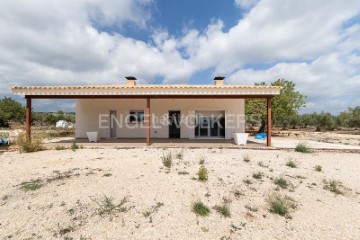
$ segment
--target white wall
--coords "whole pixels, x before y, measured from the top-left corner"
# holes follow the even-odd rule
[[[167,120],[168,111],[181,111],[181,138],[194,138],[195,116],[195,111],[225,111],[226,127],[225,139],[232,138],[233,132],[245,132],[244,100],[240,99],[151,99],[151,106],[152,119],[151,132],[151,138],[168,138],[168,126],[160,123],[159,118]],[[109,138],[110,134],[109,128],[99,128],[99,114],[103,121],[104,125],[108,125],[109,119],[109,113],[111,109],[117,111],[117,117],[120,124],[117,130],[117,138],[145,138],[146,132],[145,127],[138,124],[125,124],[125,122],[130,110],[146,110],[146,99],[78,99],[76,102],[76,138],[86,138],[86,131],[99,131],[101,138]]]

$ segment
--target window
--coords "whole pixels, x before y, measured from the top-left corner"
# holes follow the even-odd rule
[[[130,111],[129,122],[132,123],[143,123],[144,121],[144,111]]]

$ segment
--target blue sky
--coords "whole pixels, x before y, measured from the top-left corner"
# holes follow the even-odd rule
[[[252,84],[260,82],[270,83],[281,77],[295,82],[299,91],[307,97],[307,107],[300,112],[327,111],[335,113],[360,104],[360,98],[358,92],[360,88],[360,2],[356,0],[339,1],[335,0],[306,0],[300,1],[278,0],[226,0],[220,1],[186,0],[64,0],[60,3],[56,0],[41,1],[37,0],[18,1],[4,0],[0,9],[0,53],[0,97],[7,96],[15,97],[10,92],[10,86],[45,85],[113,84],[124,82],[124,76],[133,75],[137,77],[140,83],[170,83],[213,84],[212,78],[216,75],[225,75],[227,84]],[[68,111],[74,110],[74,101],[37,100],[33,103],[36,111],[49,111],[61,109]]]

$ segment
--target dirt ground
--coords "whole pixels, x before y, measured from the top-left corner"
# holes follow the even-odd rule
[[[306,153],[298,153],[291,151],[228,149],[180,149],[136,148],[134,149],[104,149],[52,150],[30,153],[7,152],[0,154],[0,239],[360,239],[360,154],[326,152]],[[270,212],[269,196],[275,194],[292,197],[296,206],[283,216]],[[194,203],[199,200],[210,208],[210,214],[204,217],[196,215],[192,208]],[[204,160],[203,164],[208,171],[208,180],[204,182],[198,180],[199,160]],[[172,167],[169,169],[162,164],[162,155],[172,153]],[[230,217],[226,217],[218,213],[215,206],[228,206]],[[280,177],[284,178],[288,185],[283,189],[273,182]],[[292,168],[286,165],[290,159],[298,167]],[[329,187],[330,180],[334,180],[335,188]],[[321,171],[314,170],[316,165],[321,166]]]

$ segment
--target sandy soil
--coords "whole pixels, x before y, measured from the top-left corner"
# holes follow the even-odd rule
[[[74,152],[70,150],[56,151],[56,150],[25,154],[6,152],[0,155],[0,239],[360,239],[360,155],[347,153],[322,153],[304,154],[287,151],[220,149],[171,149],[174,164],[169,172],[163,165],[160,156],[170,150],[148,148],[132,149],[81,149]],[[290,213],[291,219],[280,216],[269,212],[268,195],[275,192],[292,197],[297,202],[297,208]],[[128,200],[123,206],[127,211],[100,215],[101,205],[105,195],[112,198],[114,203],[118,203],[126,196]],[[211,208],[211,214],[206,217],[201,217],[192,212],[192,204],[198,199]],[[323,180],[338,180],[345,195],[337,195],[325,189]],[[210,171],[207,183],[196,180],[200,158],[205,158],[205,167]],[[231,218],[224,218],[212,208],[216,205],[220,205],[225,202],[230,206]],[[43,185],[40,189],[24,192],[21,188],[21,182],[35,181]],[[281,175],[292,183],[287,189],[277,188],[272,180]],[[298,163],[298,168],[290,168],[284,164],[291,158]],[[252,174],[260,171],[264,174],[261,180],[253,179]],[[314,170],[314,165],[322,165],[322,173]],[[177,159],[176,154],[183,151],[183,159]],[[242,161],[245,154],[251,158],[249,162]],[[247,178],[251,179],[252,184],[247,184],[242,181]],[[178,171],[187,171],[189,175],[179,175]]]

